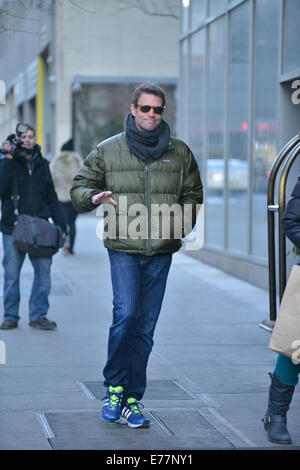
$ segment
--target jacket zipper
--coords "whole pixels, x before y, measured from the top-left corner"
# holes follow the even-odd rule
[[[150,256],[151,248],[151,214],[150,209],[149,188],[149,162],[145,163],[145,187],[146,205],[147,209],[148,227],[148,234],[147,243],[146,254]]]
[[[28,168],[29,176],[29,207],[31,207],[32,197],[32,170],[29,170]]]

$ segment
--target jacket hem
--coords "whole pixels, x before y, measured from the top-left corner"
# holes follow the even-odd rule
[[[129,254],[138,254],[146,256],[151,256],[159,254],[172,254],[180,250],[182,246],[182,242],[181,244],[171,249],[160,249],[150,250],[150,254],[146,249],[134,249],[136,248],[128,249],[117,248],[113,246],[112,245],[112,244],[104,242],[104,245],[107,250],[110,251]]]
[[[0,224],[0,232],[4,233],[2,234],[12,235],[13,231],[13,227],[7,226]]]

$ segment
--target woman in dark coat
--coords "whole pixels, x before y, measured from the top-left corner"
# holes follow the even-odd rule
[[[271,375],[271,384],[269,390],[269,397],[268,408],[264,420],[265,429],[268,433],[268,439],[272,442],[283,444],[291,444],[291,439],[287,427],[287,412],[292,399],[296,384],[298,383],[298,378],[300,370],[300,364],[294,364],[289,357],[279,354],[276,363],[274,371]],[[282,225],[284,233],[294,244],[300,250],[300,177],[299,177],[286,208],[282,220]]]

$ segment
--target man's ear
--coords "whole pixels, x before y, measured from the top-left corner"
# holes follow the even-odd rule
[[[136,109],[134,105],[132,103],[130,107],[131,113],[134,117],[136,113]]]

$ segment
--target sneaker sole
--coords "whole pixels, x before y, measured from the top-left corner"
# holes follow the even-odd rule
[[[114,423],[120,423],[122,418],[121,417],[118,419],[108,418],[104,417],[101,413],[100,416],[104,421]]]
[[[137,424],[127,423],[129,427],[134,428],[146,428],[150,427],[150,423]]]
[[[126,418],[123,417],[122,416],[118,422],[118,424],[126,424],[129,426],[127,427],[136,428],[146,428],[150,427],[150,423],[135,424],[128,422]]]

